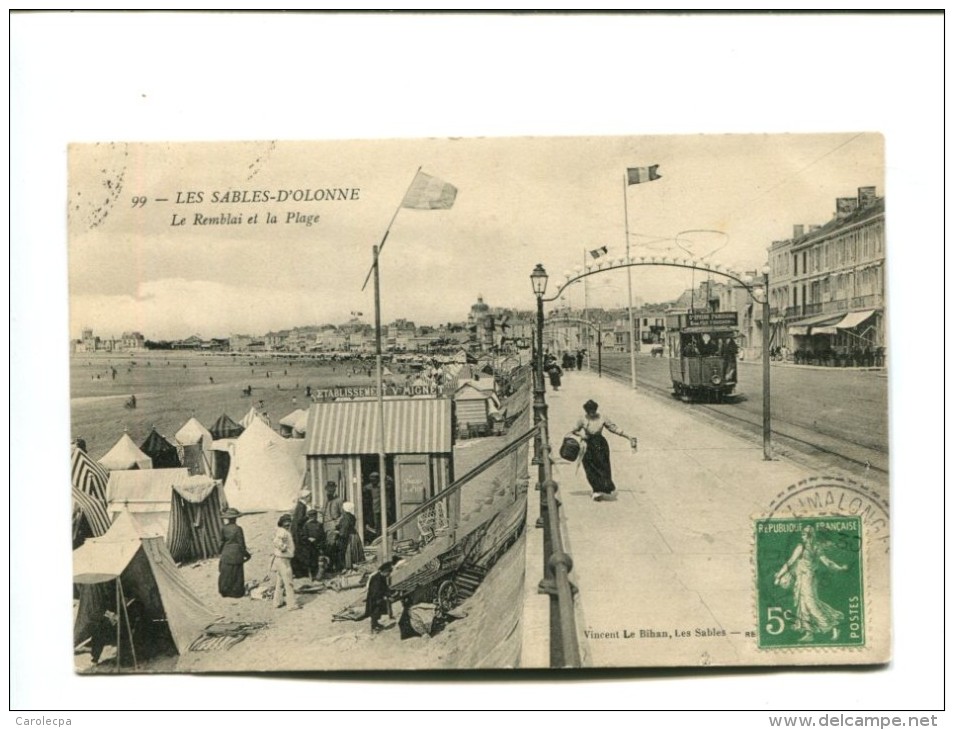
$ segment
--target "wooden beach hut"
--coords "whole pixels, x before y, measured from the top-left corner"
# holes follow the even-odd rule
[[[389,495],[388,514],[396,519],[406,516],[453,481],[452,402],[446,398],[389,398],[384,400],[384,448],[386,456],[386,477],[393,481],[393,493]],[[370,474],[379,471],[379,429],[377,400],[344,400],[316,403],[310,407],[305,440],[306,469],[305,484],[312,490],[314,502],[323,507],[325,499],[324,485],[329,481],[336,482],[341,500],[353,502],[359,527],[364,539],[368,508],[362,494],[362,486],[369,481]],[[409,525],[398,537],[402,539],[414,539],[419,535],[415,525]],[[455,503],[450,509],[455,515],[460,507]]]

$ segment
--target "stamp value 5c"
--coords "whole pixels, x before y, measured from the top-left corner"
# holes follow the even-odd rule
[[[865,643],[865,611],[862,519],[857,516],[830,516],[793,519],[770,518],[755,520],[756,601],[758,613],[758,646],[763,649],[813,647],[863,647]]]

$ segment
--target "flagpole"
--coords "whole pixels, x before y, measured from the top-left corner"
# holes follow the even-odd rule
[[[423,166],[419,166],[412,179],[405,194],[398,205],[386,229],[381,242],[377,248],[378,254],[382,251],[389,234],[391,228],[398,214],[402,208],[408,193],[421,170]],[[376,265],[376,262],[369,271],[360,291],[364,291]]]
[[[588,291],[587,284],[588,277],[584,276],[583,280],[584,284],[583,320],[587,320],[588,299],[587,294]],[[588,344],[587,329],[582,326],[577,326],[581,334],[581,344]],[[587,263],[587,252],[584,247],[583,254],[583,270],[585,275]],[[587,350],[587,355],[586,359],[587,363],[587,369],[591,370],[588,348],[583,348]]]
[[[379,444],[379,488],[381,492],[381,518],[380,525],[382,544],[381,564],[390,560],[389,540],[387,528],[388,524],[387,507],[388,503],[387,494],[386,449],[385,424],[384,414],[381,321],[379,266],[380,246],[373,246],[374,297],[375,306],[376,373]]]
[[[382,543],[381,563],[390,561],[390,548],[387,528],[388,524],[387,510],[388,506],[386,461],[386,432],[383,399],[383,377],[380,292],[379,257],[394,222],[403,205],[408,193],[422,168],[418,167],[405,194],[401,199],[389,223],[382,239],[381,244],[373,247],[373,263],[362,287],[362,292],[373,272],[374,279],[376,366],[377,402],[379,441],[378,467],[380,483],[381,501],[381,513],[380,532]]]
[[[633,311],[631,267],[627,266],[628,313],[630,336],[630,359],[631,381],[632,389],[636,390],[636,359],[635,355],[636,341],[636,335]],[[630,240],[628,224],[627,178],[627,176],[624,172],[623,181],[623,193],[626,246],[626,256],[627,264],[630,264]]]

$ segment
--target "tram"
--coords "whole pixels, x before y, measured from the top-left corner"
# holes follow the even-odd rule
[[[697,400],[720,402],[733,394],[738,382],[737,373],[738,347],[735,340],[738,324],[738,312],[691,311],[686,313],[668,315],[666,319],[668,352],[674,394],[686,402]]]

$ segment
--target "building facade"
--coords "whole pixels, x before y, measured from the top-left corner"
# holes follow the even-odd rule
[[[791,240],[773,243],[768,252],[772,269],[771,294],[772,317],[777,345],[790,351],[795,359],[818,364],[882,364],[885,346],[885,200],[877,196],[875,187],[858,188],[857,198],[837,198],[835,217],[824,225],[810,228],[807,233],[797,227]]]

